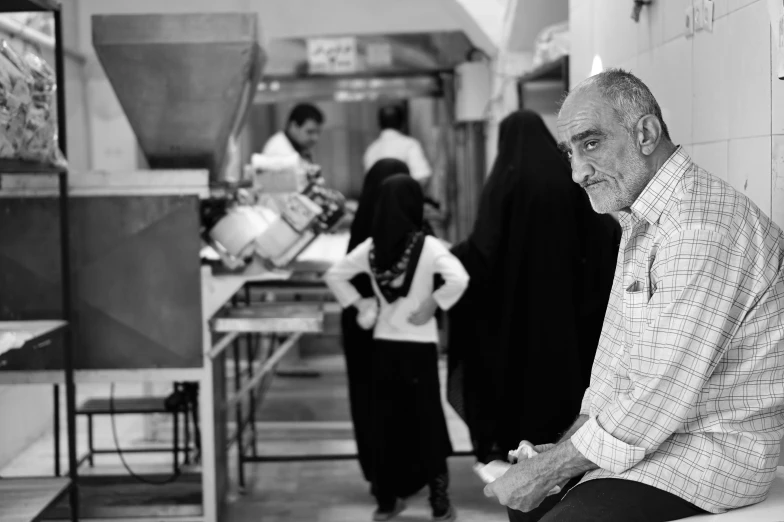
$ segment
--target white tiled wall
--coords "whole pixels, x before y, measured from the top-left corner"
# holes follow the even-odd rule
[[[708,171],[728,182],[728,172],[729,142],[726,140],[693,145],[691,154],[695,162]]]
[[[771,92],[770,21],[765,0],[758,0],[729,15],[729,52],[728,75],[730,118],[729,116],[730,139],[771,135]],[[698,33],[698,38],[704,35]]]
[[[715,110],[719,108],[728,108],[730,85],[729,76],[732,69],[728,59],[730,55],[729,18],[725,16],[715,21],[713,34],[704,38],[700,35],[693,41],[693,89],[692,93],[693,105],[692,117],[693,125],[693,140],[697,143],[707,143],[729,140],[729,110]],[[726,173],[726,153],[723,158],[725,162],[724,169]]]
[[[659,102],[673,139],[688,150],[698,164],[731,183],[745,193],[780,225],[784,227],[784,81],[776,77],[776,61],[766,0],[715,0],[714,32],[700,31],[687,39],[685,32],[685,9],[698,0],[659,0],[644,8],[639,22],[635,23],[630,17],[633,2],[629,0],[570,0],[570,26],[572,34],[571,79],[572,86],[588,76],[594,55],[600,55],[604,66],[630,69],[648,84]]]
[[[729,11],[732,12],[754,3],[754,2],[758,0],[729,0]]]
[[[692,113],[693,97],[689,94],[693,93],[692,57],[692,41],[682,38],[678,38],[667,42],[654,51],[655,67],[654,73],[657,77],[655,94],[659,100],[664,118],[668,124],[671,137],[676,143],[689,144],[693,143],[692,136],[693,123]],[[666,76],[662,76],[662,71],[666,71]]]
[[[650,11],[661,11],[660,15],[663,21],[664,37],[665,42],[681,37],[684,31],[684,11],[686,7],[692,3],[691,0],[666,0],[663,2],[656,2],[650,6]],[[623,4],[628,2],[616,2],[616,4],[620,3]]]
[[[728,180],[732,185],[743,192],[759,206],[766,214],[771,215],[771,194],[772,190],[771,169],[771,136],[735,139],[729,141]]]
[[[641,12],[641,16],[637,30],[637,53],[642,53],[658,47],[664,42],[664,25],[663,10],[659,9],[653,10],[646,9]]]
[[[779,134],[773,136],[772,141],[773,164],[772,165],[772,198],[774,203],[772,211],[774,220],[778,223],[784,222],[784,185],[784,135]]]
[[[717,19],[723,17],[727,15],[729,11],[729,0],[715,0],[714,2],[715,8],[714,12]]]
[[[772,133],[775,135],[784,134],[784,80],[780,80],[777,75],[777,54],[775,50],[775,45],[773,36],[771,33],[771,47],[772,87],[771,91],[772,97]]]

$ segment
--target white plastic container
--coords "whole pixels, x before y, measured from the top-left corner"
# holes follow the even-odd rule
[[[286,220],[281,217],[277,217],[264,232],[254,239],[256,253],[260,256],[273,262],[285,254],[300,239],[301,234],[292,228]],[[277,262],[276,265],[281,266]]]
[[[270,227],[270,221],[258,211],[253,208],[241,206],[231,210],[210,231],[210,237],[232,256],[239,257],[254,240],[265,232]]]

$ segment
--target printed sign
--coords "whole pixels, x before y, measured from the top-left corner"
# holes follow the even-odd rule
[[[354,37],[343,37],[341,38],[329,38],[309,39],[307,43],[309,71],[314,74],[343,74],[356,72],[358,66],[357,53],[357,43]]]

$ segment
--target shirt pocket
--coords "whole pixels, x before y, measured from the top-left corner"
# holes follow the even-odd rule
[[[627,345],[630,345],[641,333],[648,321],[648,304],[650,297],[649,291],[645,287],[644,283],[638,281],[629,286],[624,292],[623,297],[623,307],[624,323],[627,339]]]

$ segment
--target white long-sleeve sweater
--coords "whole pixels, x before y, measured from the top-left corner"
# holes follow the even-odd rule
[[[372,276],[374,291],[380,303],[378,319],[374,329],[374,338],[382,340],[428,343],[438,343],[437,322],[433,318],[421,327],[408,323],[407,318],[417,304],[423,303],[431,294],[442,310],[447,310],[457,303],[468,285],[469,277],[459,260],[436,238],[428,236],[425,240],[408,296],[397,300],[391,304],[385,300]],[[352,278],[361,273],[371,274],[369,255],[373,244],[372,239],[368,239],[357,247],[343,259],[332,266],[325,276],[325,281],[342,307],[347,308],[355,304],[362,297],[350,282]],[[434,291],[434,277],[438,273],[444,280],[444,285]]]

